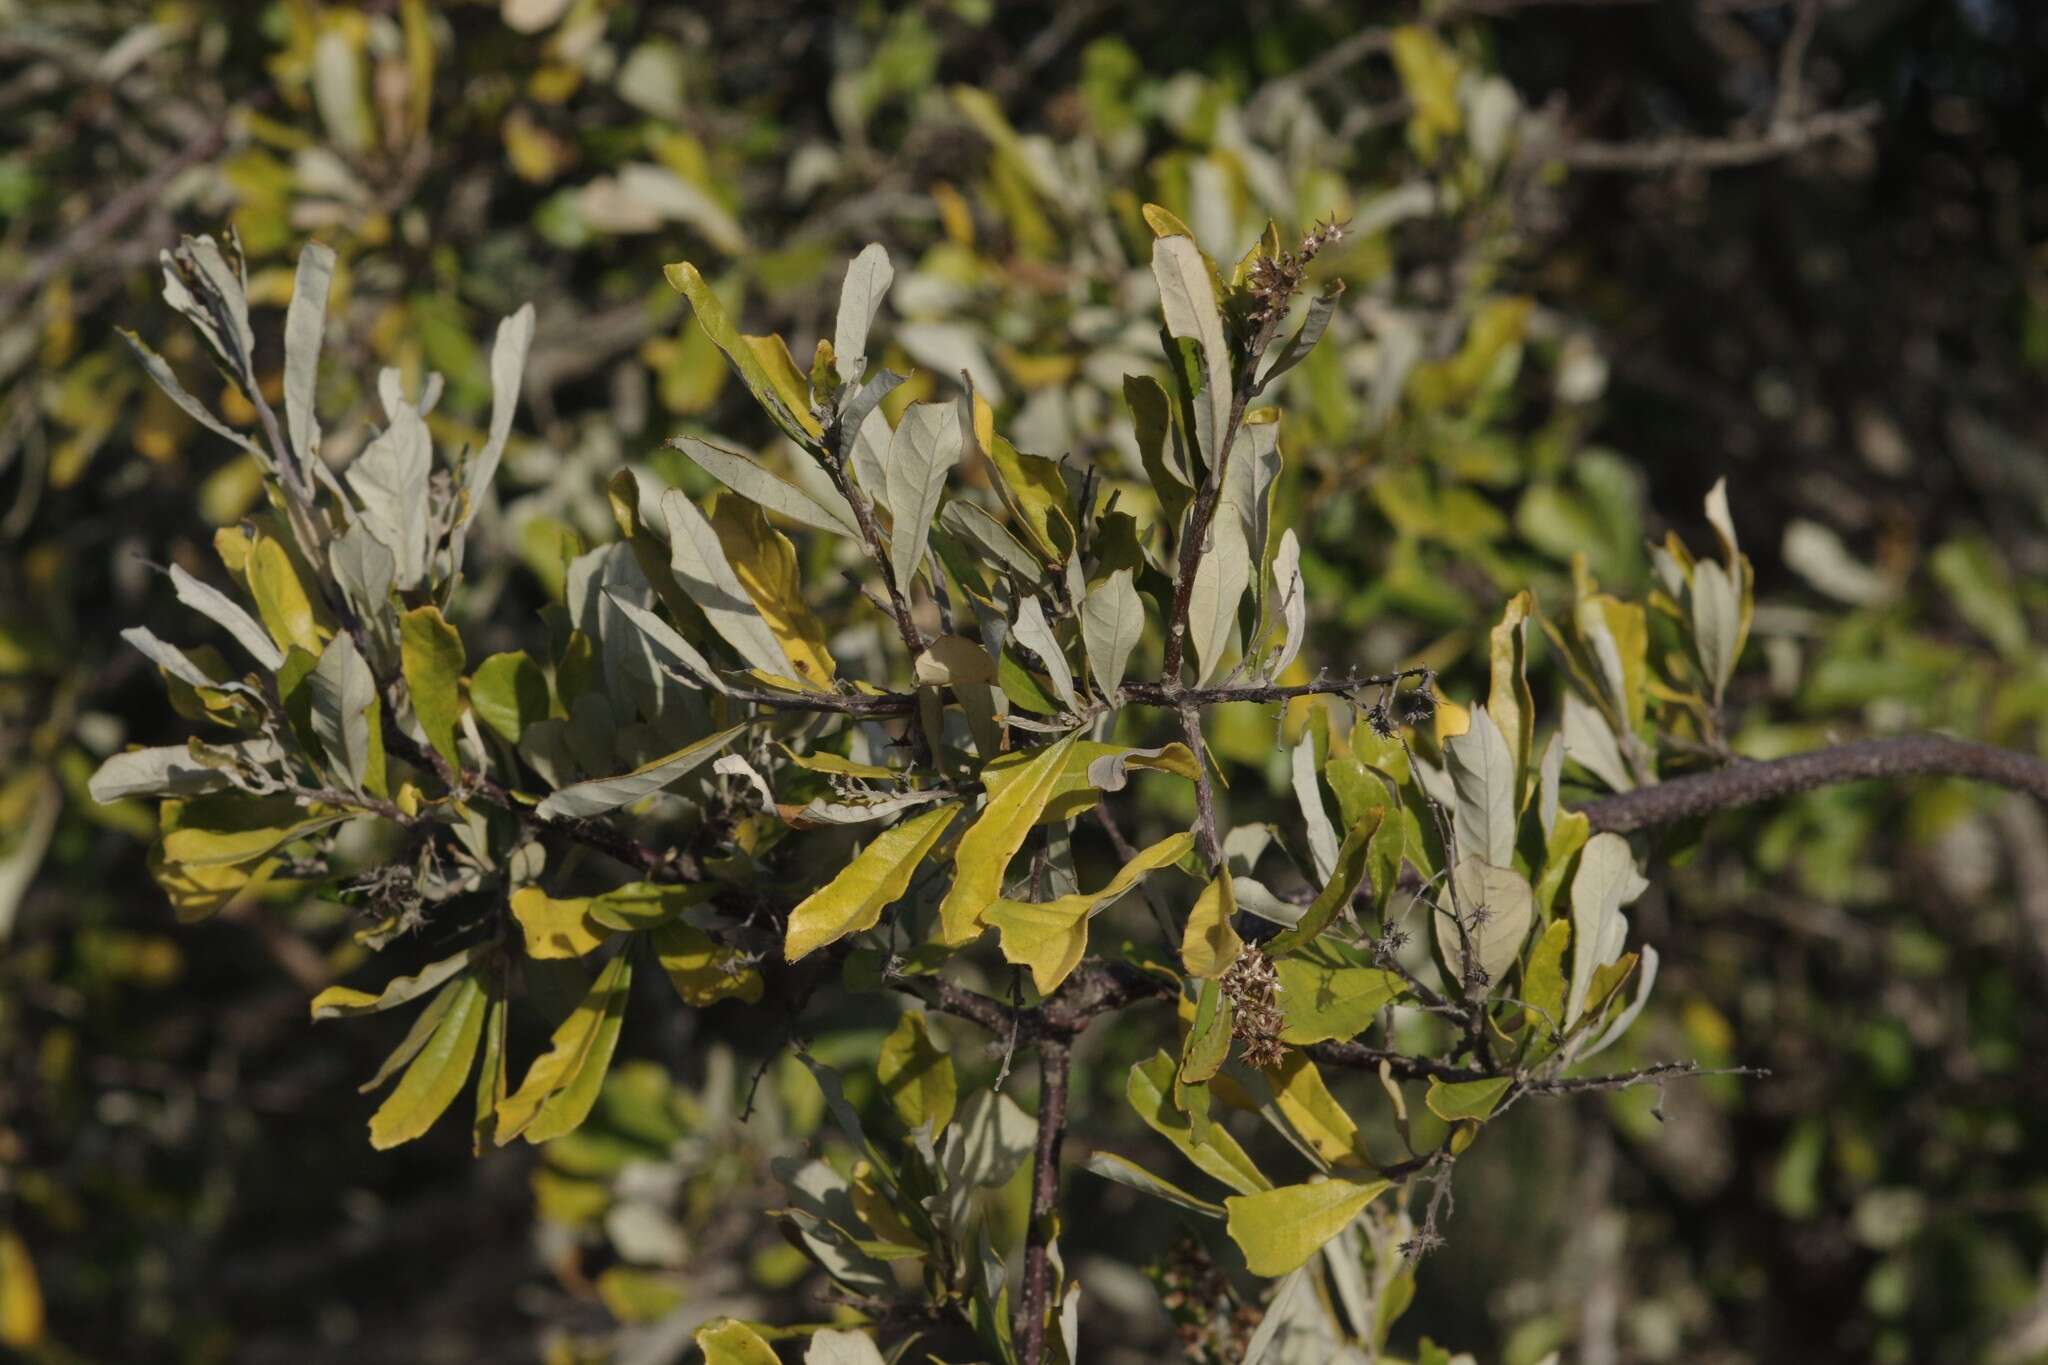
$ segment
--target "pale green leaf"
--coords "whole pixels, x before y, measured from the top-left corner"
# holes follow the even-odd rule
[[[580,819],[630,805],[669,786],[715,756],[747,727],[743,724],[716,733],[622,775],[579,782],[556,791],[538,805],[537,814],[544,819]]]
[[[904,894],[915,871],[936,845],[962,807],[957,803],[950,803],[912,817],[882,832],[826,885],[806,898],[789,915],[785,944],[786,959],[793,962],[841,938],[874,927],[884,909]]]
[[[1382,1179],[1363,1183],[1331,1179],[1226,1198],[1227,1230],[1245,1256],[1247,1268],[1259,1276],[1277,1277],[1303,1266],[1323,1245],[1344,1230],[1391,1183]]]

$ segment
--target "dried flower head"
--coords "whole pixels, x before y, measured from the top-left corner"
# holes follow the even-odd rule
[[[1233,1037],[1240,1045],[1242,1058],[1247,1065],[1261,1070],[1277,1065],[1284,1059],[1286,1048],[1279,1038],[1285,1022],[1277,1003],[1280,981],[1270,958],[1256,945],[1246,945],[1221,979],[1221,990],[1233,1005]]]

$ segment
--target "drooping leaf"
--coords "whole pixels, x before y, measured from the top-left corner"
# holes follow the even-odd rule
[[[554,1031],[549,1050],[534,1061],[518,1089],[498,1105],[495,1141],[500,1147],[521,1136],[535,1145],[578,1128],[594,1105],[620,1032],[631,980],[630,954],[622,952],[615,955],[568,1018]]]
[[[788,538],[771,526],[757,505],[729,495],[716,495],[712,504],[710,523],[737,578],[792,667],[796,680],[818,686],[827,685],[836,674],[836,665],[826,643],[826,632],[806,602],[794,547]]]
[[[792,962],[851,933],[862,932],[876,925],[883,909],[903,895],[915,870],[931,852],[961,809],[959,803],[949,803],[910,818],[882,832],[826,885],[802,901],[789,915],[785,943],[785,959]]]
[[[422,1136],[460,1093],[474,1063],[487,1011],[486,989],[473,973],[454,982],[448,1009],[391,1094],[370,1119],[370,1144],[380,1151]]]
[[[1308,909],[1294,926],[1278,935],[1266,945],[1267,954],[1278,957],[1312,941],[1337,919],[1356,895],[1368,872],[1372,844],[1387,813],[1382,809],[1370,811],[1350,829],[1338,849],[1331,872],[1324,886]]]

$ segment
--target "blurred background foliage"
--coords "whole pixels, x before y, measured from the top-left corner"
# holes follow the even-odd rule
[[[2042,446],[2048,317],[2048,14],[2023,0],[1381,5],[1318,0],[1217,7],[999,3],[647,6],[591,0],[366,3],[0,0],[0,1350],[38,1361],[671,1360],[707,1315],[818,1316],[805,1265],[760,1215],[819,1126],[816,1089],[761,1031],[675,1008],[608,1084],[598,1120],[540,1154],[472,1160],[459,1133],[374,1155],[353,1085],[382,1055],[376,1039],[309,1032],[303,1000],[357,961],[346,911],[283,879],[198,927],[177,927],[146,874],[147,806],[94,806],[83,781],[101,755],[177,727],[144,663],[114,637],[170,600],[152,564],[202,565],[212,530],[250,510],[258,473],[147,385],[113,329],[135,328],[202,393],[241,413],[155,295],[155,254],[181,231],[237,230],[258,302],[281,307],[306,236],[340,252],[322,404],[337,459],[368,439],[374,395],[348,387],[381,364],[449,377],[435,435],[459,442],[487,410],[484,325],[530,298],[540,310],[524,405],[460,624],[484,632],[560,594],[564,549],[610,538],[603,480],[628,461],[695,489],[702,476],[659,444],[683,430],[770,438],[659,271],[689,257],[757,330],[817,335],[854,248],[881,239],[899,265],[886,364],[972,378],[1023,448],[1129,455],[1123,376],[1157,364],[1128,293],[1150,250],[1140,204],[1168,205],[1218,258],[1235,259],[1267,221],[1351,223],[1314,271],[1348,285],[1329,341],[1289,377],[1286,500],[1301,512],[1320,666],[1434,664],[1469,699],[1501,600],[1522,586],[1567,601],[1572,554],[1623,593],[1649,585],[1645,538],[1700,534],[1700,495],[1725,474],[1762,603],[1731,706],[1733,750],[1760,758],[1862,734],[1930,728],[2048,752],[2048,453]],[[1461,1166],[1458,1207],[1396,1341],[1430,1335],[1490,1361],[2034,1361],[2048,1344],[2048,820],[2022,798],[1938,783],[1838,789],[1666,838],[1667,867],[1635,921],[1666,967],[1624,1065],[1678,1056],[1772,1071],[1526,1109]],[[1072,1174],[1067,1254],[1090,1292],[1089,1357],[1145,1361],[1178,1348],[1155,1286],[1190,1283],[1182,1228],[1124,1190]],[[1220,730],[1239,818],[1288,808],[1269,715],[1249,707]],[[805,1020],[817,1056],[859,1077],[891,1019],[852,1011]],[[1108,1028],[1089,1035],[1076,1074],[1107,1117],[1136,1048]],[[965,1032],[948,1036],[962,1067],[997,1067]]]

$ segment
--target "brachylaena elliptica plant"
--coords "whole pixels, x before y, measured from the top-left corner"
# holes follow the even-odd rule
[[[1222,1224],[1252,1274],[1275,1280],[1243,1360],[1377,1359],[1436,1228],[1451,1166],[1488,1121],[1524,1097],[1652,1077],[1568,1075],[1628,1030],[1656,977],[1655,950],[1630,951],[1624,908],[1647,884],[1627,841],[1563,799],[1567,781],[1627,790],[1656,782],[1659,733],[1720,745],[1719,704],[1750,624],[1751,574],[1716,490],[1717,559],[1666,544],[1652,610],[1604,595],[1586,572],[1549,631],[1575,687],[1545,744],[1524,666],[1535,600],[1519,594],[1490,635],[1491,687],[1469,708],[1440,697],[1428,669],[1373,675],[1307,671],[1310,607],[1296,532],[1275,522],[1281,415],[1261,397],[1319,342],[1340,289],[1311,290],[1314,258],[1340,227],[1266,236],[1226,273],[1170,213],[1148,208],[1165,363],[1126,382],[1134,440],[1085,462],[1017,451],[977,393],[902,403],[903,376],[870,366],[870,331],[893,277],[887,252],[871,245],[847,269],[835,330],[802,368],[780,337],[741,335],[694,265],[667,275],[786,442],[758,456],[689,435],[672,443],[718,487],[703,499],[624,470],[609,485],[619,540],[573,554],[563,600],[542,613],[547,649],[471,659],[461,633],[463,556],[511,431],[533,311],[501,323],[491,358],[492,416],[475,452],[435,462],[436,379],[415,395],[384,371],[382,431],[338,474],[323,456],[314,392],[334,256],[307,246],[283,330],[283,422],[264,399],[239,252],[202,236],[165,253],[165,290],[260,417],[254,438],[212,415],[138,339],[143,364],[185,412],[262,463],[271,507],[215,539],[232,594],[173,567],[177,597],[230,635],[241,660],[128,630],[204,738],[116,755],[92,779],[96,799],[161,798],[155,873],[181,917],[201,917],[269,878],[318,879],[365,911],[360,942],[425,963],[364,990],[334,986],[311,1001],[316,1021],[415,1007],[415,1023],[370,1084],[394,1083],[368,1124],[378,1148],[418,1138],[469,1090],[477,1148],[567,1135],[589,1116],[620,1039],[634,973],[658,969],[693,1008],[739,1000],[797,1037],[804,1008],[831,991],[888,991],[985,1028],[1002,1054],[1037,1057],[1036,1117],[989,1084],[967,1093],[921,1012],[908,1012],[873,1062],[894,1118],[857,1113],[835,1072],[805,1055],[851,1157],[793,1168],[782,1218],[879,1339],[949,1322],[1003,1362],[1075,1361],[1080,1289],[1059,1260],[1061,1161],[1073,1040],[1100,1015],[1155,1001],[1174,1006],[1175,1041],[1129,1071],[1128,1102],[1218,1193],[1196,1192],[1104,1150],[1085,1169]],[[1227,826],[1203,719],[1228,703],[1271,703],[1299,822]],[[1030,1217],[1020,1258],[993,1243],[981,1196],[1031,1162]],[[1139,784],[1184,783],[1191,819],[1140,846],[1125,834]],[[727,1319],[698,1335],[711,1361],[771,1361],[756,1327]],[[1265,1121],[1300,1154],[1286,1170],[1255,1162],[1231,1129]],[[809,1361],[880,1361],[869,1334],[818,1331]],[[515,1058],[507,1025],[524,1001],[554,1030],[537,1057]],[[1128,942],[1090,926],[1134,892],[1153,926]],[[1082,825],[1116,852],[1111,868],[1075,851]]]

